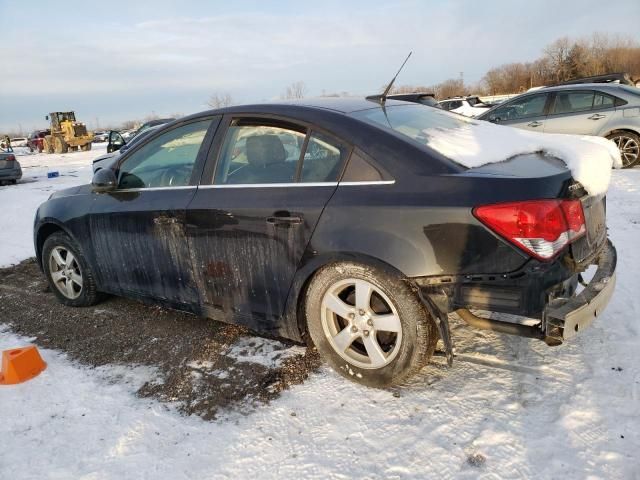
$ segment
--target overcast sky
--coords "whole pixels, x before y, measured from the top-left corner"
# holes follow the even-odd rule
[[[398,80],[398,84],[433,84],[463,73],[465,81],[477,82],[488,68],[509,62],[533,60],[541,55],[543,47],[560,36],[581,37],[596,31],[638,37],[640,33],[640,0],[519,1],[370,1],[324,0],[303,2],[160,0],[144,2],[114,0],[97,2],[57,2],[29,0],[0,0],[0,131],[44,127],[47,112],[72,109],[92,128],[148,115],[187,114],[206,109],[206,102],[213,92],[228,93],[239,103],[267,101],[278,97],[292,81],[305,81],[309,96],[345,91],[360,94],[376,93],[388,82],[408,51],[413,50],[413,55]]]

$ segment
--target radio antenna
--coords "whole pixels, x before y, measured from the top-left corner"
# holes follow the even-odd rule
[[[374,95],[366,97],[367,100],[375,101],[380,104],[384,106],[384,104],[389,93],[397,77],[402,70],[405,65],[412,54],[411,50],[395,75],[389,83],[381,95]]]

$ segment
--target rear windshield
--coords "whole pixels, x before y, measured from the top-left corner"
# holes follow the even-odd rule
[[[419,105],[405,105],[371,109],[354,112],[353,116],[370,123],[392,129],[424,145],[429,145],[429,136],[426,132],[432,129],[444,131],[461,127],[475,123],[463,117],[441,110],[429,108]]]

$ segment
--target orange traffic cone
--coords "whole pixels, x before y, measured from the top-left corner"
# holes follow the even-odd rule
[[[28,346],[28,347],[13,349],[2,352],[2,369],[0,372],[0,385],[7,385],[21,383],[31,379],[38,375],[46,368],[46,364],[42,359],[36,347],[34,346]]]

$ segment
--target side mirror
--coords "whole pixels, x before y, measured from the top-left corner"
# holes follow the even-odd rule
[[[94,174],[92,182],[93,191],[97,193],[104,193],[112,191],[116,189],[117,185],[117,179],[114,172],[111,168],[104,168],[99,170]]]
[[[496,115],[491,115],[488,119],[489,122],[494,123],[499,123],[500,121],[500,117],[494,116]]]
[[[110,131],[109,134],[108,139],[107,152],[110,153],[120,150],[120,148],[126,144],[126,142],[120,133],[116,131]]]

